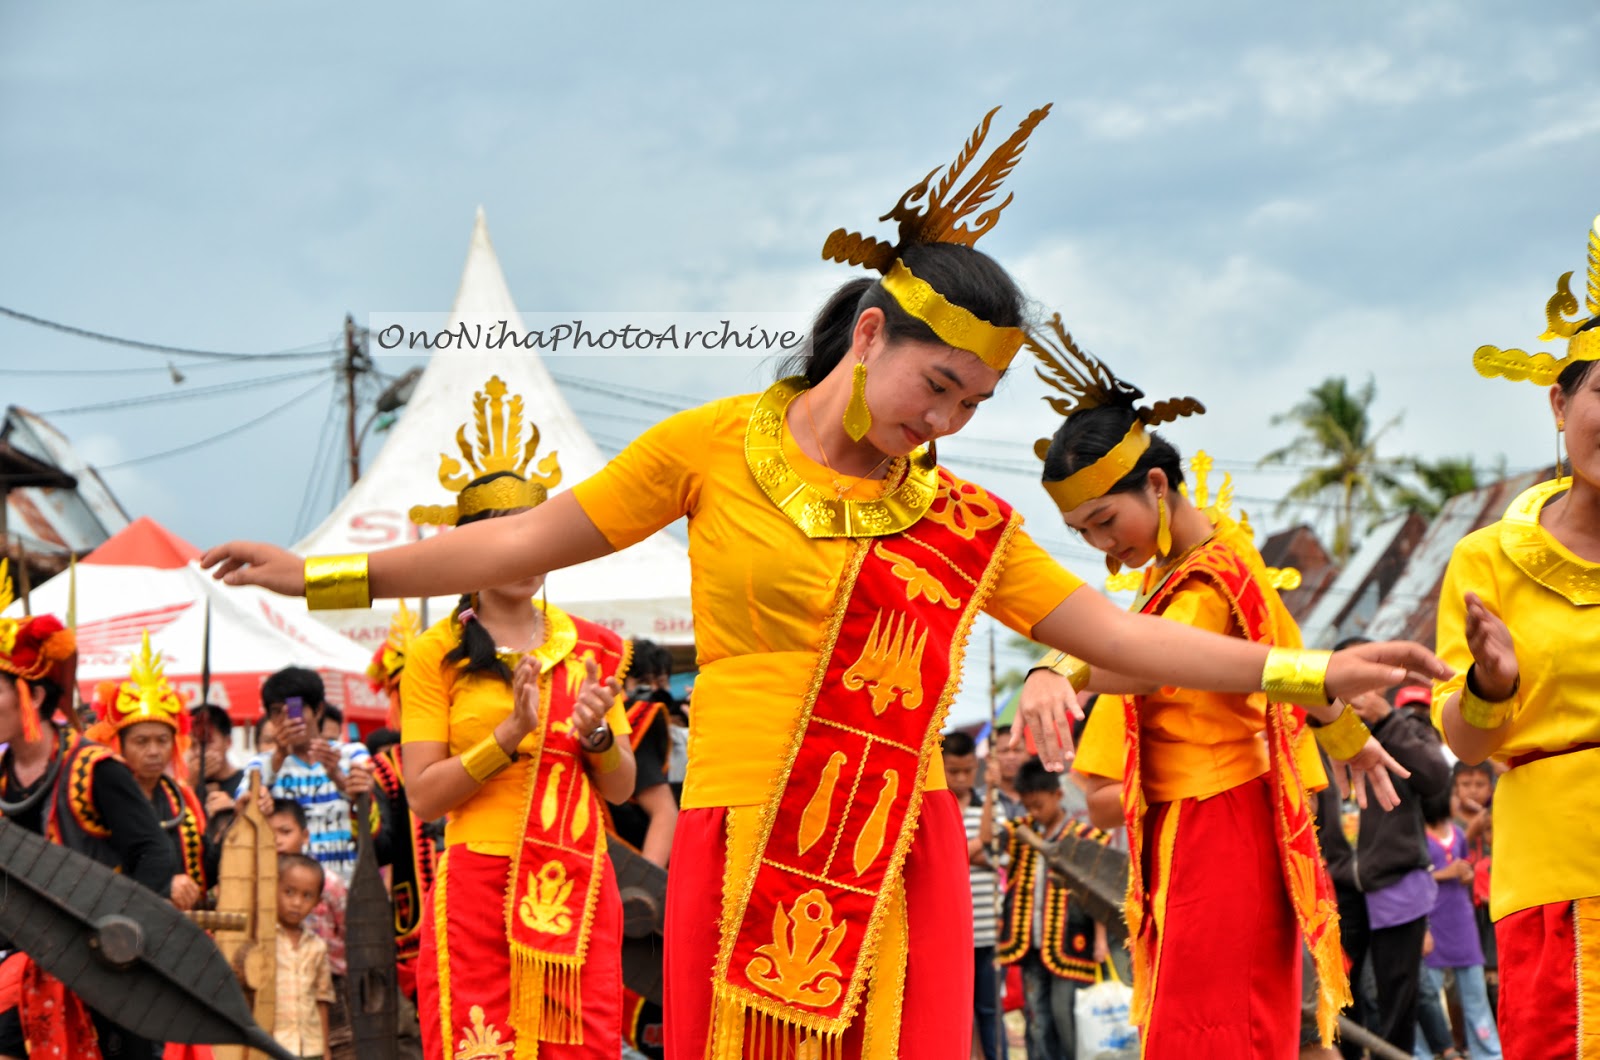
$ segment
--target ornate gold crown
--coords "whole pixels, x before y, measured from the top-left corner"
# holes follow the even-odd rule
[[[541,438],[536,424],[528,423],[528,440],[523,444],[523,403],[520,395],[511,395],[508,402],[506,384],[495,375],[474,396],[474,419],[476,427],[476,449],[468,443],[465,423],[457,430],[456,441],[466,467],[447,453],[441,453],[439,482],[457,495],[454,505],[418,505],[410,509],[409,518],[414,524],[456,526],[459,520],[484,511],[529,508],[542,504],[562,479],[557,452],[548,453],[537,465],[537,475],[528,473]],[[471,485],[477,478],[503,472],[491,481]]]
[[[1214,500],[1209,494],[1209,475],[1215,463],[1208,453],[1200,449],[1188,462],[1195,484],[1192,494],[1186,482],[1179,490],[1215,522],[1219,518],[1232,518],[1233,483],[1230,474],[1224,472],[1222,484]],[[1268,583],[1277,590],[1286,591],[1299,588],[1302,583],[1302,574],[1297,568],[1269,568],[1265,569]],[[1109,575],[1105,584],[1109,591],[1138,591],[1143,585],[1144,571],[1132,570]],[[1254,532],[1247,515],[1242,509],[1238,514],[1237,522],[1241,530],[1253,539]]]
[[[1048,104],[1031,112],[1013,133],[961,185],[956,186],[984,143],[997,107],[988,112],[935,186],[938,166],[903,194],[898,203],[879,219],[898,222],[898,243],[892,244],[840,228],[829,235],[822,250],[824,259],[865,266],[884,275],[881,284],[907,313],[926,324],[947,345],[972,352],[993,369],[1004,372],[1024,341],[1024,331],[1014,327],[997,327],[947,299],[924,280],[915,276],[899,257],[906,247],[914,244],[953,243],[970,247],[996,224],[1012,195],[985,210],[1019,159],[1032,132],[1050,111]],[[971,225],[962,223],[976,212]]]
[[[1588,241],[1586,306],[1589,316],[1570,320],[1566,316],[1580,313],[1579,302],[1572,292],[1570,283],[1573,273],[1569,271],[1558,279],[1556,292],[1548,301],[1546,307],[1547,330],[1539,336],[1541,341],[1568,339],[1567,356],[1559,359],[1547,352],[1528,353],[1520,349],[1503,349],[1490,345],[1481,346],[1475,351],[1473,363],[1479,373],[1488,378],[1500,377],[1515,381],[1527,380],[1541,386],[1551,386],[1568,366],[1581,361],[1600,360],[1600,327],[1582,330],[1600,318],[1600,216],[1596,216]]]
[[[1093,408],[1109,406],[1133,409],[1136,417],[1121,441],[1102,457],[1061,480],[1042,483],[1063,514],[1101,496],[1132,470],[1151,442],[1145,428],[1206,411],[1204,405],[1192,397],[1163,400],[1142,408],[1135,405],[1145,395],[1140,389],[1116,377],[1103,362],[1077,345],[1056,313],[1049,323],[1056,341],[1030,333],[1026,345],[1044,367],[1035,367],[1040,379],[1066,396],[1044,398],[1054,411],[1065,417]],[[1044,460],[1051,440],[1047,438],[1035,442],[1035,455]]]
[[[406,655],[412,642],[421,631],[419,619],[416,613],[409,609],[402,598],[394,614],[384,643],[376,650],[367,670],[367,675],[374,690],[380,690],[404,668]]]
[[[115,734],[134,724],[145,722],[160,722],[179,732],[187,731],[188,716],[181,698],[165,679],[163,658],[159,652],[152,652],[149,635],[147,630],[143,635],[139,653],[131,660],[129,679],[118,686],[113,697],[102,703],[102,720]]]

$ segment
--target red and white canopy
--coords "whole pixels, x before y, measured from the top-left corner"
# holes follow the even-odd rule
[[[90,699],[97,682],[125,680],[144,631],[149,631],[153,648],[163,654],[166,678],[187,702],[199,701],[206,607],[210,603],[211,701],[227,709],[236,721],[253,721],[260,715],[259,688],[266,676],[286,666],[299,665],[318,671],[326,683],[329,702],[343,707],[349,720],[365,724],[382,723],[388,702],[370,689],[364,673],[371,654],[309,616],[302,601],[281,597],[253,587],[230,587],[215,581],[195,564],[201,551],[148,518],[140,518],[108,540],[77,565],[76,618],[79,649],[78,681],[83,698]],[[63,573],[32,591],[30,606],[35,613],[49,612],[67,621],[71,573]],[[20,600],[8,613],[21,614]]]

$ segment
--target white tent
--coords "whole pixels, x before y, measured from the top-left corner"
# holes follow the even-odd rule
[[[538,458],[558,453],[564,489],[599,471],[605,461],[535,352],[508,345],[497,351],[440,350],[431,357],[401,417],[374,461],[326,520],[295,547],[301,554],[338,554],[370,551],[404,543],[438,531],[413,525],[406,514],[414,504],[449,504],[451,497],[438,481],[439,453],[454,449],[455,432],[472,417],[473,395],[495,374],[524,399],[525,419],[538,427],[541,439]],[[547,590],[551,602],[628,636],[647,637],[667,645],[693,644],[686,547],[663,532],[621,553],[552,574]],[[447,326],[482,323],[485,330],[501,321],[517,332],[525,330],[488,235],[484,212],[478,209],[464,271]],[[369,611],[316,611],[315,616],[371,650],[385,638],[394,604],[381,600]],[[436,620],[455,606],[455,599],[438,599],[429,603],[429,619]]]
[[[364,673],[371,654],[308,617],[303,601],[281,597],[257,588],[225,586],[200,570],[196,562],[200,550],[149,519],[141,518],[109,539],[76,567],[76,615],[79,656],[77,678],[84,701],[90,700],[97,682],[125,680],[144,631],[149,633],[153,649],[162,653],[166,678],[187,702],[199,701],[207,603],[210,607],[210,701],[227,709],[237,721],[254,721],[260,714],[259,687],[267,675],[289,664],[318,670],[326,684],[329,701],[344,708],[349,721],[382,723],[388,701],[371,690]],[[29,604],[33,613],[50,613],[68,620],[72,573],[58,575],[32,591]],[[6,612],[14,618],[23,612],[19,600]]]

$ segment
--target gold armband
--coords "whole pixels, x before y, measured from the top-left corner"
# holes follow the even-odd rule
[[[587,752],[592,761],[596,762],[599,773],[606,774],[612,773],[620,767],[622,760],[620,747],[614,739],[602,752]]]
[[[1313,707],[1327,707],[1331,701],[1326,688],[1326,673],[1332,653],[1328,651],[1273,647],[1269,650],[1262,674],[1261,688],[1275,701]]]
[[[1056,651],[1042,659],[1035,669],[1046,669],[1069,680],[1075,692],[1082,692],[1088,685],[1092,669],[1087,663],[1067,653]]]
[[[346,555],[307,557],[304,564],[305,594],[308,609],[315,610],[350,609],[365,609],[371,605],[367,554],[350,554]]]
[[[480,785],[511,764],[515,757],[506,754],[492,733],[459,756],[463,766],[470,777]]]
[[[1312,729],[1315,740],[1332,758],[1342,761],[1347,761],[1356,756],[1362,750],[1370,736],[1368,728],[1355,710],[1347,705],[1335,721]]]
[[[1492,730],[1500,728],[1510,717],[1520,685],[1520,674],[1510,696],[1501,701],[1489,701],[1480,696],[1474,689],[1475,664],[1469,671],[1460,693],[1459,710],[1462,720],[1479,729]]]

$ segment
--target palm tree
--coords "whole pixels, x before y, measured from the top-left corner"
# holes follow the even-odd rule
[[[1417,480],[1417,486],[1405,485],[1395,492],[1394,501],[1400,509],[1416,512],[1430,519],[1436,516],[1446,502],[1457,495],[1474,491],[1483,484],[1484,476],[1471,457],[1444,457],[1432,462],[1417,458],[1405,460],[1406,468]]]
[[[1332,510],[1335,527],[1332,555],[1342,564],[1353,550],[1353,531],[1358,513],[1378,517],[1384,513],[1383,494],[1400,488],[1397,474],[1404,466],[1402,461],[1378,456],[1378,443],[1400,420],[1399,415],[1373,430],[1371,411],[1377,393],[1373,378],[1353,392],[1346,378],[1334,376],[1311,390],[1307,398],[1287,412],[1271,418],[1274,426],[1292,422],[1301,432],[1286,446],[1265,455],[1258,464],[1284,464],[1296,459],[1311,462],[1305,475],[1290,488],[1278,506],[1279,514],[1292,505],[1322,503]]]

